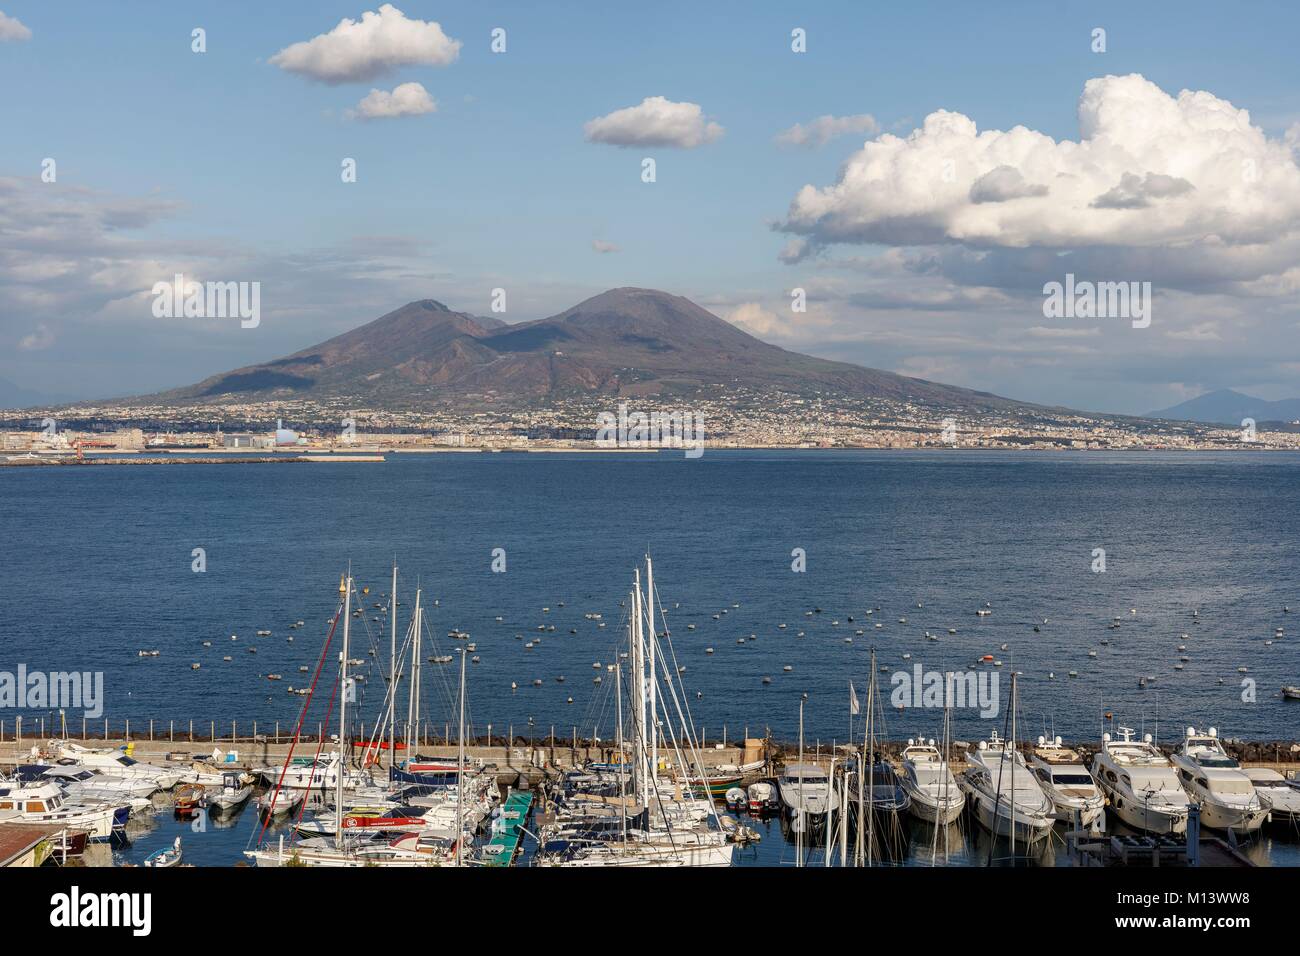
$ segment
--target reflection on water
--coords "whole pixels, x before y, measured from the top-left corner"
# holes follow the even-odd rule
[[[256,839],[263,824],[252,799],[226,816],[198,815],[192,820],[178,819],[172,811],[170,795],[155,795],[153,811],[133,817],[127,827],[128,844],[89,843],[84,859],[85,866],[139,865],[151,852],[170,845],[177,836],[182,837],[183,863],[201,866],[234,866],[245,862],[242,854]],[[877,865],[926,866],[1071,866],[1061,827],[1028,850],[1018,845],[1014,858],[1008,840],[995,840],[967,813],[944,828],[905,817],[895,826],[880,825],[873,860]],[[785,818],[775,813],[757,816],[742,813],[735,816],[759,835],[759,841],[736,849],[734,864],[740,866],[795,866],[801,853],[806,866],[826,866],[826,828],[820,825],[798,839]],[[1258,866],[1300,866],[1300,835],[1294,828],[1268,827],[1248,841],[1239,841],[1239,849],[1246,858]],[[293,818],[284,814],[268,825],[265,840],[273,843],[282,833],[288,841]],[[838,828],[834,828],[830,857],[832,866],[840,866],[841,843]],[[856,835],[848,833],[847,856],[852,863]],[[1132,833],[1109,817],[1110,833]],[[321,805],[320,794],[312,794],[310,810]],[[533,848],[525,844],[525,860]]]

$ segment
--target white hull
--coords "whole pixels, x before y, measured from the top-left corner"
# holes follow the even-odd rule
[[[1267,804],[1257,799],[1252,807],[1238,807],[1205,801],[1200,803],[1201,819],[1202,825],[1217,830],[1230,830],[1238,834],[1250,833],[1259,830],[1266,821],[1269,811]]]
[[[1186,833],[1187,823],[1187,811],[1185,807],[1181,808],[1162,804],[1143,804],[1115,793],[1110,793],[1112,810],[1119,819],[1129,827],[1152,835],[1180,835]]]
[[[965,804],[965,796],[956,787],[946,802],[908,786],[905,780],[903,786],[911,798],[909,812],[918,819],[931,824],[946,825],[953,823],[960,817]]]
[[[973,805],[977,819],[986,830],[998,837],[1010,838],[1013,832],[1010,807],[1004,803],[999,809],[992,798],[977,791],[972,794]],[[1014,832],[1016,842],[1029,847],[1043,839],[1052,831],[1053,822],[1051,818],[1036,814],[1025,814],[1018,810],[1015,814]]]

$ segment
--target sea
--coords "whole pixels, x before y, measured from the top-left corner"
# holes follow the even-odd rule
[[[365,659],[356,714],[373,719],[381,709],[390,640],[385,606],[394,560],[398,566],[399,632],[405,632],[419,587],[426,620],[424,656],[447,657],[458,644],[475,644],[466,686],[474,734],[612,738],[615,712],[609,666],[622,653],[632,575],[647,554],[694,723],[707,742],[768,735],[793,742],[801,719],[808,748],[843,742],[850,725],[850,683],[863,711],[873,672],[887,737],[941,736],[942,712],[904,685],[933,672],[977,673],[999,706],[955,708],[952,736],[971,740],[1009,731],[1012,673],[1017,672],[1017,734],[1094,742],[1121,724],[1171,743],[1185,726],[1214,726],[1224,738],[1295,741],[1300,734],[1300,703],[1280,697],[1281,686],[1300,683],[1300,454],[1281,453],[710,450],[696,460],[680,453],[450,453],[389,455],[385,462],[0,468],[0,581],[7,605],[0,619],[0,671],[103,673],[102,725],[209,730],[291,728],[301,709],[302,666],[314,668],[339,601],[339,577],[351,570],[365,614],[353,618],[351,657]],[[424,713],[431,736],[455,721],[455,666],[425,663]],[[15,716],[79,731],[85,711],[0,708],[11,734]]]
[[[287,689],[308,684],[338,605],[340,576],[351,571],[364,612],[353,619],[350,656],[363,660],[353,713],[370,727],[380,715],[389,644],[386,604],[394,561],[398,567],[399,633],[407,627],[418,587],[426,621],[423,655],[440,657],[473,643],[466,683],[469,733],[535,739],[614,738],[616,709],[610,665],[623,653],[632,575],[648,554],[691,720],[707,745],[769,735],[793,746],[801,733],[810,752],[843,743],[870,696],[880,704],[876,732],[890,739],[942,736],[943,707],[903,686],[948,671],[983,681],[986,700],[952,710],[952,738],[973,741],[1010,732],[1092,743],[1123,725],[1171,744],[1187,725],[1287,749],[1300,735],[1300,703],[1281,698],[1281,686],[1300,683],[1300,455],[1276,452],[759,451],[709,449],[697,460],[672,450],[655,453],[391,453],[385,462],[0,468],[1,671],[102,673],[102,714],[45,706],[0,708],[6,737],[15,725],[90,731],[175,732],[290,732],[304,701]],[[456,736],[456,666],[425,663],[422,711],[428,737]],[[767,820],[751,862],[792,864],[795,850]],[[121,859],[164,845],[189,826],[164,815]],[[228,840],[201,844],[229,865],[247,836],[238,825]],[[928,862],[933,833],[910,839],[910,862]],[[967,862],[984,858],[975,833],[959,841]],[[322,694],[303,722],[310,731],[326,716]]]

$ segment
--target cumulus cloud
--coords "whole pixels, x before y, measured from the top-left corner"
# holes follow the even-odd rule
[[[403,12],[390,4],[383,4],[378,11],[363,12],[360,21],[345,18],[331,31],[286,47],[271,57],[269,62],[285,70],[331,85],[372,80],[399,67],[419,65],[445,66],[457,60],[462,42],[448,37],[438,22],[408,19]]]
[[[591,246],[594,251],[601,254],[615,253],[621,251],[619,246],[611,241],[597,239],[592,241]]]
[[[26,41],[32,37],[31,30],[15,17],[7,16],[0,10],[0,41]]]
[[[1250,120],[1249,113],[1207,92],[1183,91],[1173,97],[1139,75],[1097,77],[1087,82],[1078,105],[1080,141],[1059,140],[1025,127],[980,132],[972,119],[953,111],[937,110],[906,138],[887,134],[867,143],[844,164],[837,183],[820,188],[808,184],[797,193],[779,229],[806,239],[805,254],[834,243],[879,243],[901,245],[960,243],[975,247],[1046,247],[1059,249],[1092,246],[1154,247],[1212,240],[1221,244],[1266,245],[1295,232],[1300,221],[1300,171],[1288,142],[1268,139]]]
[[[687,102],[673,102],[661,96],[646,97],[639,105],[618,110],[587,122],[584,128],[587,141],[626,147],[638,146],[651,147],[668,147],[690,149],[713,142],[723,135],[723,127],[705,117],[700,105]]]
[[[851,134],[873,135],[879,128],[877,121],[871,114],[858,114],[846,116],[837,116],[825,114],[805,124],[797,123],[776,136],[776,143],[785,146],[799,146],[813,148],[824,146],[834,138]]]
[[[416,82],[409,82],[398,85],[390,92],[380,89],[372,89],[369,94],[360,101],[355,109],[348,112],[349,117],[364,120],[368,120],[427,114],[436,111],[436,102],[423,86]]]

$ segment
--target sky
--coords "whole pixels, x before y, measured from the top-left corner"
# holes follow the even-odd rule
[[[299,350],[421,297],[476,314],[491,314],[494,288],[506,290],[504,321],[541,319],[613,286],[645,286],[684,295],[754,334],[786,348],[1037,402],[1106,412],[1145,413],[1221,387],[1275,399],[1300,395],[1300,84],[1293,46],[1300,19],[1294,4],[1135,3],[489,3],[58,3],[0,1],[0,393],[79,399],[156,391]],[[260,283],[261,321],[155,317],[153,287],[179,272],[188,280]],[[1047,314],[1045,284],[1078,281],[1150,284],[1150,318]],[[355,160],[355,182],[343,182],[344,160]]]

